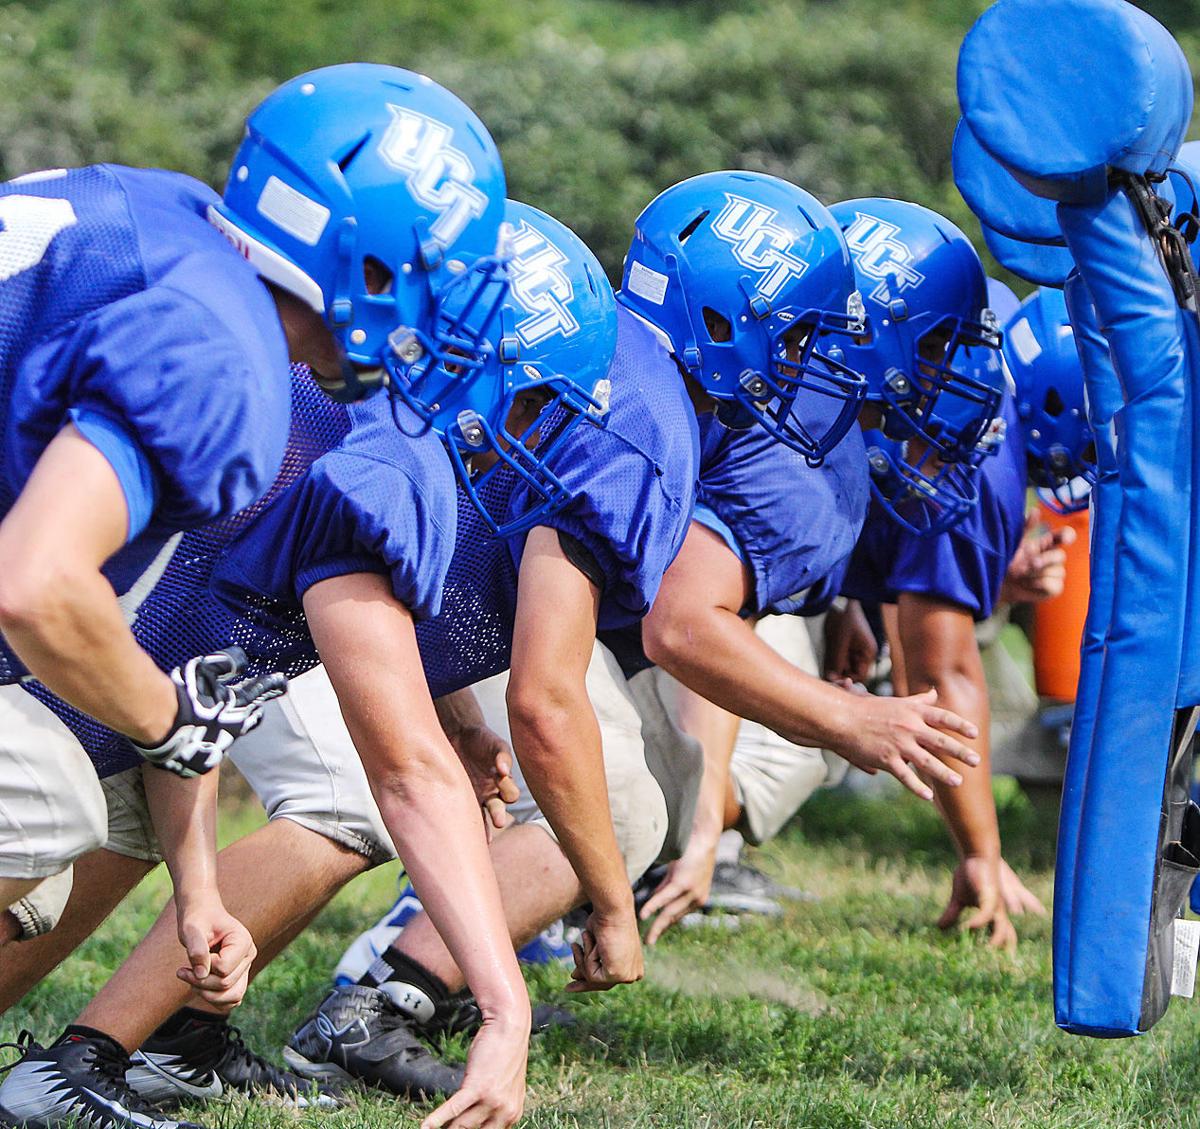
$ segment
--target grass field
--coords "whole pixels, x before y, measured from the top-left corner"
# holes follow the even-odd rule
[[[960,1127],[1199,1127],[1200,1010],[1180,999],[1152,1036],[1135,1041],[1104,1042],[1070,1037],[1053,1028],[1049,1002],[1049,922],[1023,922],[1020,952],[1012,959],[987,951],[966,936],[942,935],[930,924],[941,908],[951,859],[934,813],[908,797],[869,798],[829,792],[817,796],[785,834],[755,859],[774,875],[819,894],[820,902],[792,906],[783,922],[672,935],[649,954],[645,984],[601,997],[565,999],[580,1023],[534,1040],[527,1124],[531,1129],[773,1129],[777,1127],[953,1129]],[[389,900],[395,872],[387,867],[349,887],[255,986],[237,1020],[258,1049],[278,1049],[302,1009],[316,1001],[344,940]],[[166,886],[156,874],[76,957],[4,1019],[0,1033],[6,1040],[27,1026],[46,1038],[71,1018],[149,923]],[[413,1108],[366,1096],[343,1112],[299,1117],[277,1107],[240,1103],[188,1110],[207,1125],[256,1129],[299,1121],[347,1128],[414,1126]],[[1002,782],[998,790],[1008,854],[1045,901],[1050,897],[1054,803],[1035,803]],[[537,999],[561,999],[562,973],[538,970],[530,983]],[[236,812],[225,834],[247,829],[252,816]]]

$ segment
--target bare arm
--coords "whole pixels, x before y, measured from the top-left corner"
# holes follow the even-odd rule
[[[150,746],[159,743],[175,721],[177,699],[170,680],[136,643],[100,566],[125,543],[129,517],[122,488],[108,461],[72,426],[67,426],[47,447],[12,509],[0,524],[0,632],[30,671],[53,692],[106,725]]]
[[[987,686],[970,613],[959,606],[921,594],[901,593],[894,619],[889,614],[889,631],[893,633],[893,652],[901,654],[903,662],[892,670],[895,678],[907,680],[907,689],[936,688],[947,706],[976,723],[979,735],[972,743],[981,758],[978,766],[962,770],[963,786],[950,790],[934,780],[938,804],[961,860],[954,876],[950,902],[940,921],[944,928],[954,924],[969,905],[979,907],[966,923],[969,929],[989,929],[993,946],[1011,949],[1016,945],[1016,933],[1008,916],[1010,902],[1015,913],[1027,908],[1040,911],[1040,903],[1011,875],[1008,891],[990,772],[990,706]],[[903,681],[897,682],[898,691],[905,687]]]
[[[248,930],[225,910],[218,887],[216,851],[218,772],[187,780],[148,765],[142,769],[149,812],[173,882],[179,939],[187,954],[188,964],[176,973],[210,1003],[223,1009],[238,1005],[248,985],[248,976],[256,951]]]
[[[508,701],[513,747],[531,792],[551,826],[593,906],[592,938],[605,934],[604,969],[584,977],[592,987],[606,987],[642,976],[642,958],[630,883],[612,825],[599,725],[586,690],[586,674],[594,646],[599,596],[595,585],[565,557],[554,530],[537,526],[527,537],[520,572]]]
[[[682,730],[700,742],[704,757],[704,769],[691,831],[683,855],[668,866],[666,877],[641,909],[642,920],[656,917],[647,934],[647,943],[653,945],[672,924],[707,901],[715,868],[717,847],[722,831],[736,823],[737,809],[733,798],[730,777],[732,755],[741,719],[682,686],[678,690],[677,719]]]
[[[430,1123],[443,1124],[444,1111],[473,1109],[511,1125],[522,1107],[530,1014],[527,994],[510,941],[476,801],[466,774],[444,735],[428,691],[410,613],[394,598],[387,577],[368,572],[326,579],[310,588],[303,600],[309,624],[387,828],[426,909],[479,1002],[485,1022],[472,1047],[464,1089],[431,1116]]]
[[[830,748],[866,771],[888,770],[919,796],[932,799],[931,789],[913,772],[913,766],[950,785],[960,780],[934,753],[975,763],[978,756],[950,736],[951,732],[975,737],[974,725],[934,705],[935,693],[897,700],[854,694],[805,673],[774,652],[737,613],[753,594],[748,571],[717,535],[693,522],[680,553],[666,575],[659,595],[644,624],[643,637],[647,655],[699,695],[732,712],[767,726],[791,743]]]

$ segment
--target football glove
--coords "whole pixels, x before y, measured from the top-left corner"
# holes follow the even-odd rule
[[[218,765],[234,741],[257,726],[261,720],[263,703],[286,693],[287,683],[284,675],[277,673],[231,682],[246,669],[247,657],[239,647],[231,647],[226,650],[194,658],[169,672],[179,701],[174,723],[163,742],[153,748],[134,743],[135,747],[151,764],[186,778],[206,773]]]

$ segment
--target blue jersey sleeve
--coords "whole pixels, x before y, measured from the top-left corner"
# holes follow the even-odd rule
[[[740,546],[740,556],[752,573],[755,587],[750,610],[758,614],[815,611],[832,599],[830,577],[841,577],[865,519],[869,491],[865,453],[860,432],[854,429],[817,469],[808,465],[803,456],[772,439],[763,428],[727,429],[709,413],[701,420],[702,462],[698,502],[714,513]]]
[[[128,515],[127,542],[133,541],[146,527],[157,504],[157,488],[149,461],[140,448],[121,424],[96,412],[75,408],[68,414],[77,429],[104,456],[116,475],[125,498]]]
[[[266,492],[280,467],[287,439],[290,402],[289,374],[280,332],[278,353],[256,347],[250,349],[205,307],[183,293],[158,286],[98,309],[75,333],[67,348],[72,355],[70,404],[75,413],[103,417],[120,426],[146,458],[157,490],[156,522],[172,529],[188,528],[239,510]],[[29,375],[39,370],[35,354],[22,366]]]

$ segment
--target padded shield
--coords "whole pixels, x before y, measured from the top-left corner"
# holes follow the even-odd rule
[[[1037,285],[1061,288],[1074,265],[1070,252],[1063,246],[1024,242],[1001,234],[984,223],[982,229],[984,240],[992,254],[1001,265],[1020,277]]]
[[[1095,203],[1106,199],[1109,168],[1162,175],[1183,141],[1191,114],[1193,90],[1188,63],[1170,33],[1148,14],[1123,0],[1000,0],[981,15],[964,42],[958,62],[958,88],[965,119],[981,145],[1032,192],[1054,200]]]
[[[1102,523],[1093,557],[1096,564],[1077,719],[1070,748],[1061,827],[1055,907],[1055,998],[1057,1022],[1071,1031],[1108,1036],[1145,1032],[1166,1010],[1174,919],[1187,892],[1177,868],[1195,846],[1177,847],[1185,828],[1177,779],[1190,755],[1191,712],[1177,719],[1175,711],[1183,666],[1183,631],[1187,610],[1187,569],[1191,547],[1193,430],[1190,382],[1196,378],[1184,347],[1191,315],[1180,310],[1158,254],[1128,194],[1114,191],[1102,205],[1060,205],[1059,220],[1106,335],[1124,398],[1115,468],[1120,500],[1113,529],[1111,476],[1103,476],[1097,507]],[[1102,404],[1113,404],[1101,378]]]

